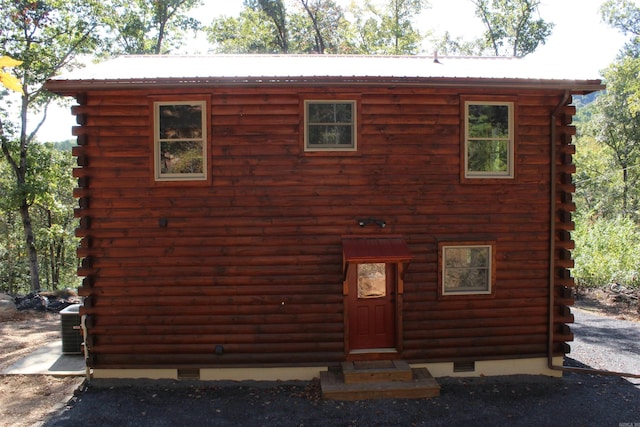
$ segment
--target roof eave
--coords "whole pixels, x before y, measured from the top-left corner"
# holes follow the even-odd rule
[[[209,77],[177,78],[126,79],[108,80],[62,80],[50,79],[45,84],[45,88],[54,93],[66,96],[73,96],[78,93],[97,90],[131,89],[146,89],[150,88],[165,89],[205,87],[234,86],[238,87],[293,86],[313,87],[318,86],[384,86],[399,87],[403,86],[422,87],[481,87],[485,88],[567,90],[575,94],[585,94],[602,90],[606,87],[600,80],[556,80],[501,78],[477,78],[445,77],[441,78],[433,77],[394,77],[390,78],[349,76],[331,77],[265,77],[235,77],[213,78]]]

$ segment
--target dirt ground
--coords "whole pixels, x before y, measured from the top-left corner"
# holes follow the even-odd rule
[[[83,382],[84,377],[66,377],[58,378],[46,375],[0,375],[0,425],[6,426],[23,427],[41,425],[51,413],[61,409],[70,398],[74,392]],[[9,366],[51,340],[60,339],[61,335],[60,327],[60,315],[56,313],[44,313],[29,310],[20,312],[14,319],[0,323],[0,371],[4,371]]]
[[[599,289],[578,289],[575,301],[575,306],[593,313],[617,318],[623,320],[635,321],[640,322],[640,291],[625,293],[621,293],[615,292],[606,287]]]
[[[1,375],[0,381],[0,424],[17,427],[40,425],[54,412],[59,411],[83,383],[84,377],[70,377],[60,378],[44,375],[27,376],[23,375]],[[29,311],[18,312],[17,318],[0,323],[0,372],[21,358],[53,339],[60,339],[60,314]],[[620,300],[614,292],[606,290],[579,290],[576,307],[600,314],[626,320],[640,321],[640,308],[636,301],[630,304],[628,300]]]

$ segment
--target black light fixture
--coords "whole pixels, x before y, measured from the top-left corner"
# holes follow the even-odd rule
[[[360,227],[364,227],[369,224],[375,224],[379,226],[381,228],[385,228],[386,226],[386,222],[382,219],[378,219],[370,217],[369,218],[363,219],[358,219],[358,224]]]

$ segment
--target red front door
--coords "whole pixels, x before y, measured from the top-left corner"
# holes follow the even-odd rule
[[[395,294],[396,290],[395,277],[396,265],[383,263],[367,263],[365,264],[354,264],[350,266],[348,278],[349,294],[347,299],[348,303],[349,350],[384,349],[395,348]]]

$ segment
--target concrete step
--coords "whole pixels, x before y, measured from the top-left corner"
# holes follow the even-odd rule
[[[350,384],[369,382],[409,381],[411,381],[413,376],[409,364],[403,360],[376,360],[372,361],[348,361],[342,363],[342,371],[345,383]]]
[[[411,369],[412,377],[409,381],[388,381],[345,383],[343,373],[338,371],[331,371],[321,372],[320,376],[322,395],[324,399],[343,400],[359,400],[389,398],[408,398],[412,399],[436,397],[440,395],[440,386],[431,375],[426,368],[416,368]]]

